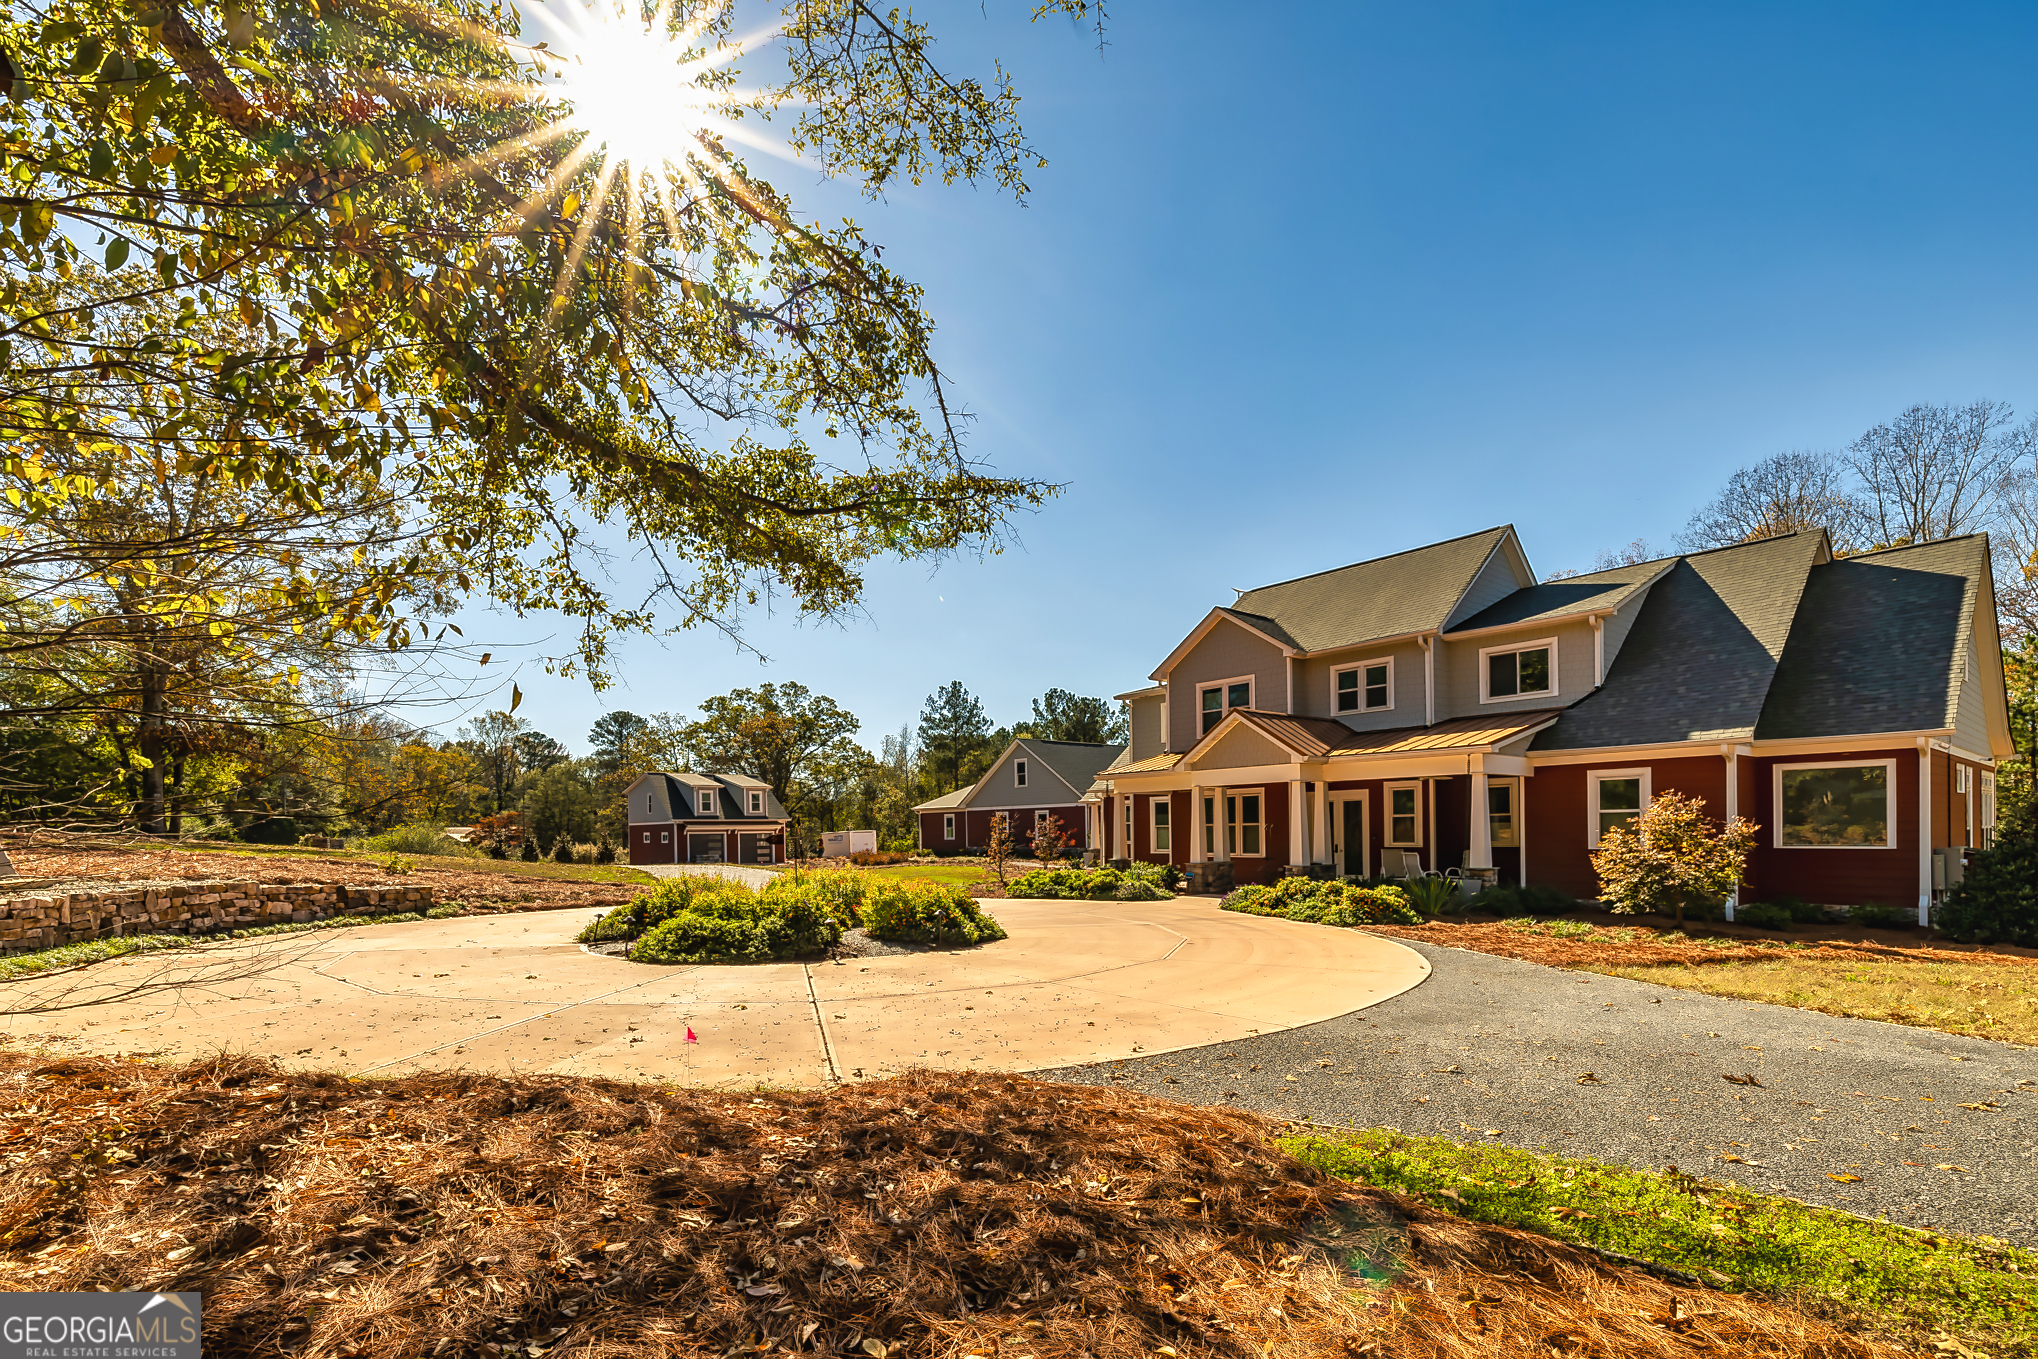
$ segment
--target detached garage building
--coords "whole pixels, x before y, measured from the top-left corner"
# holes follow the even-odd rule
[[[685,863],[733,863],[766,865],[786,862],[788,816],[771,789],[763,782],[743,776],[660,771],[643,774],[627,790],[630,864]]]

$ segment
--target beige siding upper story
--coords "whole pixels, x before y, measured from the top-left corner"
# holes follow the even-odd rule
[[[1412,640],[1388,646],[1352,649],[1331,657],[1306,659],[1297,663],[1299,701],[1297,711],[1300,715],[1337,718],[1357,731],[1423,725],[1425,716],[1424,687],[1425,675],[1423,648]],[[1339,714],[1335,706],[1334,673],[1339,670],[1384,657],[1393,664],[1391,709]]]
[[[1192,762],[1192,768],[1199,770],[1250,767],[1293,763],[1296,758],[1293,754],[1249,726],[1241,724],[1224,735],[1210,748]]]
[[[1528,625],[1518,632],[1495,633],[1460,641],[1439,641],[1437,658],[1438,720],[1523,708],[1569,706],[1594,688],[1594,650],[1592,629],[1583,621],[1556,624]],[[1481,703],[1481,651],[1540,640],[1555,639],[1558,694],[1535,694],[1489,703]]]
[[[630,800],[629,819],[633,822],[646,822],[669,821],[674,819],[670,806],[665,781],[661,778],[644,778],[632,793]]]
[[[1163,695],[1128,700],[1129,718],[1129,751],[1126,757],[1127,762],[1136,762],[1163,753],[1163,716],[1166,705]]]
[[[1494,550],[1446,621],[1446,629],[1496,603],[1533,582],[1523,580],[1517,571],[1507,541],[1502,541]]]
[[[980,780],[970,798],[970,807],[977,810],[1034,808],[1066,805],[1079,800],[1081,790],[1072,790],[1036,755],[1031,755],[1022,747],[1010,753]],[[1022,787],[1018,782],[1018,765],[1023,761],[1026,767],[1026,783]]]
[[[1970,639],[1964,658],[1963,673],[1957,692],[1955,721],[1955,743],[1972,754],[1987,756],[1991,754],[1987,718],[1979,657],[1974,641]]]
[[[1209,684],[1250,675],[1254,682],[1253,705],[1258,708],[1278,712],[1286,711],[1287,660],[1282,650],[1235,623],[1221,619],[1166,677],[1168,688],[1169,750],[1188,751],[1201,737],[1199,726],[1200,689]]]

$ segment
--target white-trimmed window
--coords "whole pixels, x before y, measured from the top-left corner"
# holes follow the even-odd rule
[[[1225,794],[1227,852],[1230,857],[1264,857],[1264,798],[1262,789],[1244,790],[1227,790]]]
[[[1588,846],[1596,846],[1607,829],[1637,820],[1652,798],[1651,769],[1639,768],[1590,771],[1587,776],[1588,822]]]
[[[1391,657],[1371,660],[1333,670],[1334,709],[1338,714],[1388,710],[1394,707],[1393,682],[1393,663]]]
[[[956,837],[956,816],[952,812],[943,816],[943,839],[953,841]]]
[[[698,790],[696,799],[698,813],[704,815],[712,814],[715,809],[715,793],[710,790]]]
[[[1208,734],[1230,709],[1237,708],[1251,708],[1253,704],[1253,676],[1243,676],[1201,686],[1199,690],[1201,719],[1200,734]]]
[[[1203,854],[1206,859],[1214,859],[1216,855],[1216,798],[1214,794],[1203,796],[1201,818],[1203,841]]]
[[[762,791],[753,790],[748,793],[749,810],[752,815],[761,815],[764,810],[764,796]]]
[[[1557,639],[1547,638],[1528,643],[1486,648],[1479,651],[1481,702],[1511,701],[1527,697],[1550,698],[1558,695]]]
[[[660,844],[670,843],[670,831],[660,831]]]
[[[1167,796],[1155,796],[1151,802],[1151,851],[1156,854],[1169,854],[1171,850],[1171,799]]]
[[[1490,846],[1494,848],[1519,848],[1521,828],[1520,782],[1512,778],[1491,778],[1487,788]]]
[[[1995,776],[1991,771],[1981,770],[1980,777],[1977,847],[1983,849],[1993,848],[1996,819],[1996,793]]]
[[[1896,848],[1894,793],[1896,785],[1896,760],[1774,765],[1774,845],[1778,848]]]
[[[1415,847],[1422,843],[1422,801],[1420,783],[1412,783],[1386,785],[1386,843],[1391,846]]]
[[[1044,809],[1034,811],[1034,818],[1036,832],[1045,826],[1050,818],[1050,813]]]
[[[1027,760],[1018,758],[1014,763],[1015,782],[1017,787],[1027,787]]]
[[[1129,859],[1133,855],[1134,805],[1134,796],[1128,792],[1122,797],[1123,809],[1123,836],[1118,857]]]

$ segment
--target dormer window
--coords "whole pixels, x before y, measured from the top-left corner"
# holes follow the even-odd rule
[[[1555,639],[1542,639],[1530,644],[1483,649],[1480,653],[1482,702],[1504,701],[1526,697],[1554,697],[1558,692]]]
[[[749,805],[749,811],[751,815],[761,815],[764,809],[763,804],[763,792],[758,790],[751,790],[748,795]]]
[[[1022,788],[1027,786],[1027,762],[1023,759],[1015,760],[1015,778],[1016,786]]]
[[[715,809],[715,794],[710,790],[698,790],[697,795],[697,808],[700,815],[712,815]]]

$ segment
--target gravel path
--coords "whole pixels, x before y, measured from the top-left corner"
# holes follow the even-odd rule
[[[1432,961],[1432,979],[1390,1001],[1319,1024],[1197,1049],[1033,1074],[1081,1083],[1113,1082],[1190,1103],[1228,1103],[1280,1117],[1498,1142],[1647,1167],[1668,1166],[1894,1222],[2038,1245],[2038,1051],[1880,1022],[1843,1019],[1401,940]],[[1725,1080],[1753,1075],[1760,1087]]]

